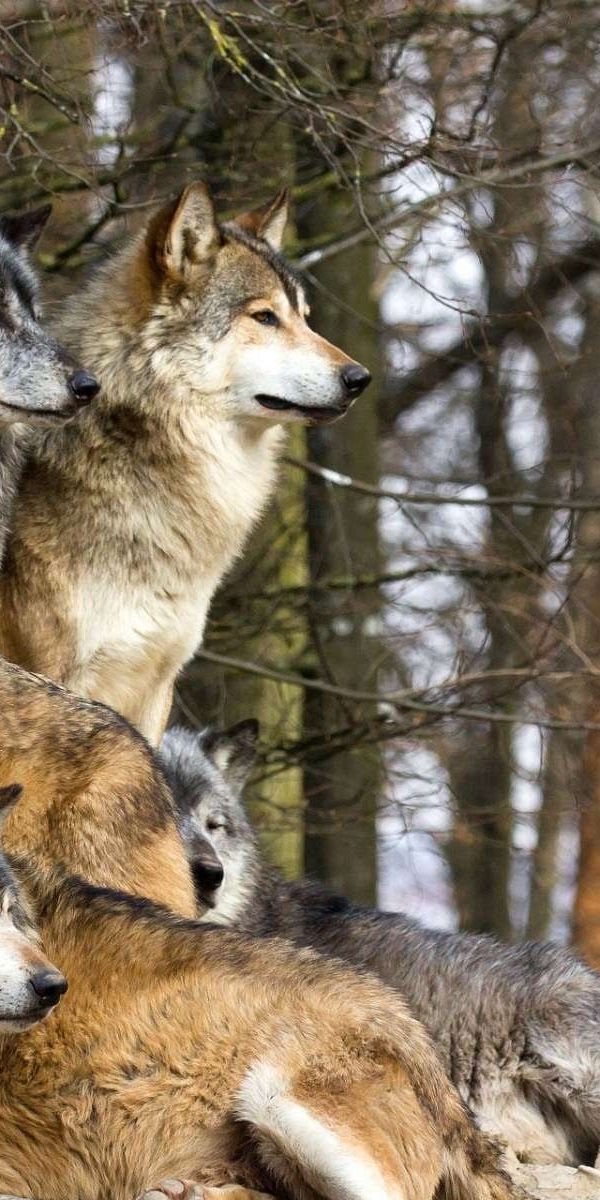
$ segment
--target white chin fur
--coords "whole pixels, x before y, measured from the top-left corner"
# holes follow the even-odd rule
[[[45,1021],[54,1009],[49,1008],[43,1012],[34,1015],[19,1017],[15,1016],[10,1018],[0,1020],[0,1037],[3,1033],[10,1034],[24,1032]]]

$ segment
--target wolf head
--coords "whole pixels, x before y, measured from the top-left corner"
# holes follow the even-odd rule
[[[49,1015],[67,989],[67,983],[64,977],[42,954],[33,922],[15,877],[4,855],[0,850],[0,1035],[25,1031]],[[0,788],[0,824],[16,803],[21,792],[19,784]]]
[[[245,813],[242,801],[242,791],[256,757],[258,722],[248,719],[222,732],[207,728],[198,733],[178,727],[168,730],[161,742],[159,756],[174,796],[179,828],[192,865],[197,895],[207,920],[228,924],[236,920],[250,898],[254,883],[254,869],[257,857],[254,835]]]
[[[216,416],[238,420],[245,418],[278,423],[286,421],[314,424],[331,421],[343,415],[370,381],[370,372],[312,330],[307,323],[308,307],[301,279],[286,263],[279,252],[287,217],[286,193],[280,193],[269,205],[222,224],[218,222],[210,196],[202,183],[189,185],[176,201],[159,211],[149,224],[135,271],[138,293],[151,312],[143,317],[154,371],[171,398],[176,391],[187,404],[200,403]]]
[[[72,416],[98,392],[99,386],[94,377],[84,371],[75,369],[75,365],[63,349],[39,324],[39,304],[37,279],[29,258],[29,253],[43,229],[51,210],[49,205],[21,215],[5,215],[0,217],[0,425],[16,422],[51,424]]]

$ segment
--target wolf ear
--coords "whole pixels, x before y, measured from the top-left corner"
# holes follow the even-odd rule
[[[202,739],[202,748],[212,763],[223,775],[228,783],[237,793],[241,793],[256,760],[259,735],[259,722],[255,719],[246,719],[224,730],[209,730]]]
[[[213,204],[207,188],[202,182],[196,182],[186,187],[177,199],[159,211],[151,221],[148,230],[147,241],[152,258],[163,274],[181,282],[192,273],[196,267],[203,265],[212,258],[219,244],[220,236]]]
[[[0,217],[0,231],[6,238],[27,249],[33,248],[40,236],[46,224],[52,210],[52,205],[48,204],[22,214],[6,214]]]
[[[16,783],[14,784],[0,787],[0,832],[6,818],[15,806],[22,793],[23,789],[22,785]]]
[[[276,251],[280,251],[289,215],[289,190],[285,188],[280,190],[273,199],[261,207],[235,218],[232,223],[255,237],[263,239]]]

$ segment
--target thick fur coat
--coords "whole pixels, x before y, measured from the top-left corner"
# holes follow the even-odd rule
[[[82,294],[73,298],[60,324],[61,336],[95,371],[103,386],[99,400],[77,425],[43,437],[25,466],[0,586],[0,651],[12,661],[61,682],[79,694],[105,702],[131,720],[155,744],[166,726],[176,674],[201,644],[210,597],[245,543],[274,486],[282,420],[318,423],[341,415],[369,380],[368,372],[308,328],[303,287],[278,253],[286,212],[284,200],[220,227],[205,189],[196,184],[151,220],[149,226],[96,274]]]

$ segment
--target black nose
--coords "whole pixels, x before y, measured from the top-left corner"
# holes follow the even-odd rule
[[[361,394],[371,381],[371,373],[360,364],[353,363],[344,367],[341,372],[341,376],[344,388],[351,397],[355,398]]]
[[[202,887],[212,891],[216,890],[222,885],[224,877],[224,870],[221,864],[205,864],[200,862],[196,864],[197,877]]]
[[[68,380],[69,386],[76,399],[82,403],[86,403],[90,401],[96,396],[100,389],[100,385],[94,376],[83,370],[80,370],[73,373]]]
[[[68,986],[67,981],[62,974],[57,971],[46,971],[37,972],[29,981],[34,992],[44,1007],[56,1005],[60,998],[67,990]]]

